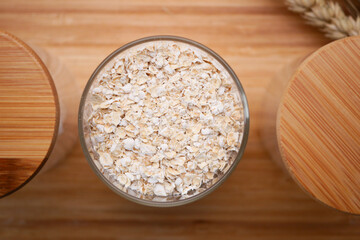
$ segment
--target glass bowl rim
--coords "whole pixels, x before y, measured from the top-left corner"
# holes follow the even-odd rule
[[[143,205],[155,207],[171,207],[183,205],[196,201],[206,196],[222,185],[235,169],[244,153],[248,138],[250,124],[249,107],[245,92],[238,78],[235,73],[225,60],[212,50],[200,43],[183,37],[168,35],[156,35],[138,39],[128,43],[115,50],[104,59],[93,72],[85,86],[80,101],[78,116],[78,130],[81,146],[84,153],[85,157],[92,169],[96,174],[112,191],[130,201]],[[84,135],[83,116],[86,99],[90,89],[98,74],[106,65],[109,62],[115,57],[122,52],[137,45],[153,41],[171,41],[185,43],[200,49],[210,55],[224,67],[237,86],[243,107],[244,121],[244,130],[241,144],[239,150],[235,159],[228,169],[217,181],[204,191],[188,198],[169,202],[165,202],[148,200],[143,199],[133,196],[118,188],[106,177],[102,174],[92,158],[87,148],[87,147]]]

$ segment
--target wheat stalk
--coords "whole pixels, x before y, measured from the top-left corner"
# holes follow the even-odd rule
[[[360,35],[360,16],[357,16],[355,20],[353,17],[345,15],[343,10],[338,3],[334,3],[333,1],[319,0],[285,0],[290,10],[301,14],[307,21],[311,25],[315,26],[319,28],[326,33],[326,36],[332,39],[338,39],[350,36]]]

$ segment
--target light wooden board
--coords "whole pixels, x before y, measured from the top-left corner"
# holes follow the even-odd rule
[[[159,209],[140,206],[123,199],[106,188],[89,167],[78,144],[70,155],[55,168],[37,177],[24,188],[5,199],[0,200],[0,239],[161,239],[351,239],[358,240],[360,236],[360,221],[322,205],[311,199],[270,160],[261,143],[258,131],[261,121],[262,97],[273,75],[285,64],[297,57],[310,52],[329,42],[322,34],[307,25],[296,15],[288,12],[280,0],[236,0],[219,0],[147,1],[143,0],[127,1],[116,0],[98,1],[69,1],[59,0],[49,1],[1,0],[0,5],[0,27],[59,56],[72,72],[79,87],[83,88],[95,67],[111,52],[125,43],[141,37],[158,34],[170,34],[183,36],[201,42],[219,53],[233,68],[242,82],[249,100],[251,120],[250,136],[244,157],[230,178],[216,191],[204,199],[190,205],[169,209]]]

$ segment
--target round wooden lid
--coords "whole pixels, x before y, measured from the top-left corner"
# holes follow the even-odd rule
[[[313,197],[330,206],[339,210],[355,214],[360,214],[360,37],[351,37],[334,42],[323,47],[314,53],[301,64],[293,76],[285,92],[279,108],[277,123],[277,135],[282,157],[293,178]]]
[[[30,47],[17,38],[7,33],[0,31],[0,197],[5,196],[17,190],[30,180],[41,168],[49,156],[55,140],[58,127],[58,105],[56,91],[51,77],[47,69],[39,58]]]

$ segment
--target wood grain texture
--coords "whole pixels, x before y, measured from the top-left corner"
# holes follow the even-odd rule
[[[261,118],[263,120],[260,126],[260,136],[262,140],[264,146],[267,151],[270,155],[273,161],[277,163],[283,170],[285,174],[289,174],[287,169],[282,159],[277,138],[277,129],[276,129],[278,109],[285,91],[287,87],[290,80],[299,66],[306,57],[302,56],[294,60],[286,65],[280,70],[276,73],[271,81],[268,85],[266,91],[263,96],[263,106]]]
[[[159,209],[141,206],[123,199],[112,192],[98,179],[88,165],[78,143],[67,158],[54,168],[35,178],[25,187],[10,196],[0,200],[0,238],[8,240],[17,239],[179,239],[275,239],[358,240],[360,235],[360,221],[316,202],[309,197],[271,161],[261,143],[258,131],[262,121],[263,97],[268,84],[279,69],[293,59],[315,50],[329,41],[295,14],[289,13],[281,0],[212,0],[154,1],[136,0],[132,1],[112,0],[95,1],[75,0],[70,1],[58,0],[47,1],[43,0],[1,0],[0,5],[0,27],[15,34],[19,37],[35,44],[58,56],[74,74],[76,82],[83,87],[98,64],[111,52],[122,45],[135,39],[156,34],[169,34],[182,36],[201,42],[218,53],[230,64],[243,84],[249,101],[251,122],[249,141],[243,158],[234,172],[222,186],[204,199],[189,205],[170,209]]]
[[[320,49],[307,58],[297,69],[286,90],[280,103],[277,121],[277,133],[281,155],[294,178],[316,199],[339,210],[356,214],[360,214],[360,37],[353,37],[334,42]]]
[[[48,160],[42,171],[42,173],[53,167],[62,159],[66,156],[73,147],[77,140],[77,117],[81,92],[81,90],[78,85],[74,80],[74,78],[61,60],[56,56],[37,46],[30,44],[30,46],[37,54],[41,59],[49,71],[51,75],[57,92],[60,111],[59,124],[59,129],[53,150],[52,150]]]
[[[22,186],[34,176],[41,168],[48,158],[56,137],[58,123],[57,116],[57,98],[55,89],[53,85],[51,77],[43,63],[35,53],[24,43],[15,37],[4,32],[0,32],[0,197],[4,196],[14,191]]]

